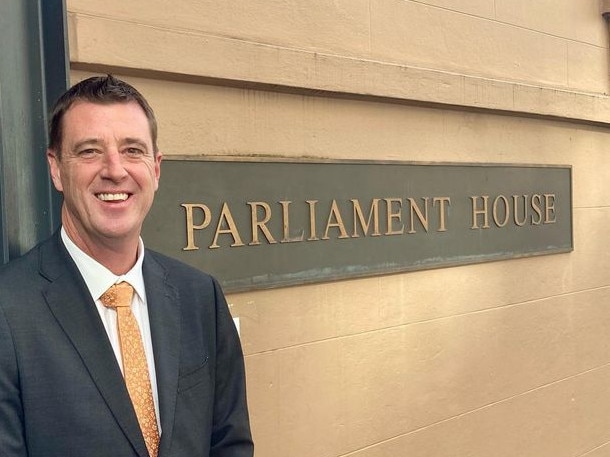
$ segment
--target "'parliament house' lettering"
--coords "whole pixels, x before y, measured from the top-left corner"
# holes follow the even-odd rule
[[[459,265],[568,252],[573,249],[571,167],[558,165],[449,164],[422,164],[396,161],[280,160],[249,159],[173,158],[164,161],[163,178],[143,231],[148,246],[216,276],[227,291],[246,290]]]
[[[385,236],[410,235],[422,232],[445,232],[451,229],[450,212],[452,198],[445,196],[410,198],[373,198],[364,203],[358,199],[324,202],[315,199],[298,202],[288,201],[267,202],[263,201],[249,201],[237,206],[224,202],[216,213],[205,203],[183,203],[186,233],[186,244],[183,251],[199,250],[198,233],[209,230],[213,235],[207,248],[255,246],[265,243],[274,244]],[[544,194],[497,196],[484,195],[470,196],[471,230],[485,230],[510,226],[521,227],[529,225],[552,224],[556,222],[556,195],[551,193]],[[239,226],[234,213],[247,213],[248,227]],[[306,223],[295,227],[294,216],[297,212],[301,221],[305,219]],[[280,226],[281,230],[273,231],[272,222],[280,222],[273,225]]]

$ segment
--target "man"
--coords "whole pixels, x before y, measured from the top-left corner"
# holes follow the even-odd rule
[[[246,401],[243,359],[238,337],[220,287],[213,278],[172,259],[144,249],[139,233],[158,186],[162,155],[157,149],[157,127],[153,112],[144,98],[130,85],[110,76],[90,78],[72,87],[58,101],[51,115],[48,159],[53,185],[63,194],[62,229],[21,258],[0,269],[0,455],[4,457],[146,457],[252,457],[253,451]]]

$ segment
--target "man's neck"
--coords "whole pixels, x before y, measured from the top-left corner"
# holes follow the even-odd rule
[[[128,247],[122,246],[104,246],[96,245],[89,251],[83,250],[91,257],[117,275],[122,275],[128,272],[136,263],[138,254],[138,244],[137,242]]]
[[[122,275],[128,272],[135,264],[138,257],[139,237],[131,240],[122,239],[100,240],[92,242],[82,238],[68,227],[64,225],[65,233],[76,246],[87,255],[95,260],[116,275]]]

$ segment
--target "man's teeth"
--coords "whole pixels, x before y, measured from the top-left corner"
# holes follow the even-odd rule
[[[101,193],[96,196],[101,200],[104,201],[123,201],[127,199],[129,194],[125,193]]]

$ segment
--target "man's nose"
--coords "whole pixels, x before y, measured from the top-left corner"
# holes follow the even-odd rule
[[[124,166],[123,162],[123,158],[119,151],[115,149],[111,149],[106,151],[104,155],[104,165],[102,171],[102,177],[116,181],[120,180],[127,176],[127,172]]]

